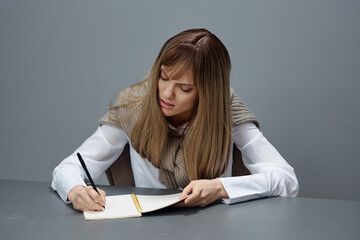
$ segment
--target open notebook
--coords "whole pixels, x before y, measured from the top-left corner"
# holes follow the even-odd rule
[[[175,193],[177,194],[163,195],[140,195],[130,194],[124,195],[106,196],[106,209],[102,211],[83,211],[85,219],[86,220],[115,219],[120,218],[124,218],[141,217],[143,213],[154,211],[167,207],[183,200],[187,197],[179,200],[181,193]]]

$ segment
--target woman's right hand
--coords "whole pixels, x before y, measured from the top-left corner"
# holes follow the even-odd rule
[[[81,185],[77,185],[71,189],[68,194],[68,200],[72,202],[73,206],[76,210],[83,211],[103,210],[102,209],[102,207],[105,206],[106,202],[105,195],[106,197],[106,192],[98,188],[97,189],[99,193],[99,194],[90,186],[85,187]]]

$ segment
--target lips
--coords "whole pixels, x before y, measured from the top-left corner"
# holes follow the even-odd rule
[[[167,109],[171,109],[176,105],[171,104],[166,102],[161,99],[159,99],[160,106]]]

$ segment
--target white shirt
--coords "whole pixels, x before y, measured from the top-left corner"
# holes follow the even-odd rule
[[[231,177],[232,167],[232,157],[226,171],[219,179],[222,183],[229,197],[223,200],[224,203],[229,204],[260,198],[272,196],[297,196],[298,192],[298,182],[294,170],[271,144],[267,140],[256,126],[252,123],[245,123],[233,128],[232,135],[232,139],[241,153],[245,165],[252,174],[247,176]],[[72,188],[77,185],[81,185],[86,186],[88,179],[77,158],[76,153],[80,152],[92,177],[96,180],[119,156],[122,152],[129,139],[125,132],[117,128],[107,125],[103,125],[98,127],[95,133],[91,136],[77,149],[70,156],[65,159],[54,169],[51,187],[56,190],[63,201],[67,202],[67,195]],[[157,188],[167,188],[158,180],[159,174],[159,169],[155,168],[147,159],[143,158],[134,150],[130,143],[130,155],[133,174],[136,187]]]

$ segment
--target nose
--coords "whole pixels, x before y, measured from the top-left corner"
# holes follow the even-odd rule
[[[174,89],[174,85],[172,84],[168,84],[164,89],[164,90],[163,94],[165,98],[169,99],[173,99],[175,95]]]

